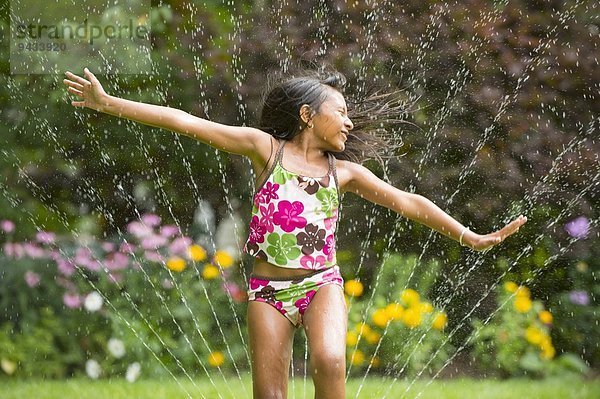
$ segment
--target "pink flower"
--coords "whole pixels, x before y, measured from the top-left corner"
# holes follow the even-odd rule
[[[115,245],[114,243],[108,242],[103,242],[101,246],[104,251],[106,252],[110,252],[114,251]]]
[[[63,296],[63,302],[65,306],[71,309],[80,308],[82,304],[82,298],[78,294],[66,293]]]
[[[74,273],[75,269],[75,265],[71,262],[67,260],[63,259],[59,259],[57,260],[56,260],[58,267],[59,272],[65,276],[68,277],[72,275]]]
[[[15,223],[9,220],[3,220],[1,221],[0,222],[0,229],[4,231],[6,233],[10,233],[14,231],[15,227]]]
[[[154,214],[146,214],[142,216],[141,220],[143,224],[154,227],[159,225],[161,221],[160,217]]]
[[[88,269],[94,271],[98,271],[102,268],[99,262],[93,259],[92,258],[92,251],[88,248],[78,248],[75,255],[75,263]]]
[[[275,212],[273,203],[269,203],[266,207],[264,206],[260,206],[260,212],[262,216],[260,219],[260,224],[264,226],[264,227],[269,233],[273,232],[274,228],[273,221],[274,212]]]
[[[312,291],[307,292],[305,297],[298,299],[294,304],[295,307],[298,308],[300,314],[303,315],[309,304],[316,292],[315,290],[310,290]]]
[[[309,255],[304,255],[300,260],[301,266],[307,269],[319,269],[324,268],[326,260],[325,256],[319,255],[315,257],[317,258],[313,258],[313,257]]]
[[[144,257],[148,260],[152,262],[163,263],[165,262],[165,258],[159,253],[154,251],[145,251],[144,253]]]
[[[4,244],[4,251],[7,257],[13,257],[17,259],[21,259],[24,255],[24,250],[21,244],[17,243],[10,243],[10,242]]]
[[[178,226],[174,225],[166,225],[161,227],[160,232],[161,235],[169,238],[174,236],[180,234],[180,230]]]
[[[301,229],[304,228],[307,222],[304,217],[300,216],[304,209],[304,205],[299,201],[295,201],[292,203],[286,200],[278,202],[278,211],[274,213],[273,218],[274,224],[278,225],[286,232],[291,232],[297,228]]]
[[[266,231],[265,227],[260,223],[258,218],[256,215],[252,217],[249,228],[250,231],[249,236],[249,243],[260,243],[264,242],[264,235]]]
[[[27,284],[30,288],[34,288],[34,287],[38,286],[41,280],[40,276],[36,273],[29,271],[27,271],[24,277]]]
[[[183,236],[184,237],[179,237],[174,240],[173,241],[169,247],[169,251],[174,255],[182,255],[187,256],[188,247],[192,245],[192,241],[191,238]]]
[[[136,249],[135,245],[134,245],[130,243],[125,242],[121,244],[119,248],[119,251],[123,253],[133,253],[135,250]]]
[[[116,252],[108,255],[105,261],[105,267],[109,270],[120,270],[124,269],[128,266],[129,262],[128,256],[120,252]]]
[[[45,252],[43,248],[41,248],[36,245],[32,243],[27,242],[23,244],[23,248],[27,256],[32,259],[37,259],[42,258],[45,256]]]
[[[128,224],[127,229],[128,232],[138,238],[142,238],[149,235],[153,234],[153,229],[149,226],[136,221],[135,221]]]
[[[55,234],[51,232],[41,231],[36,234],[36,239],[39,243],[46,244],[51,244],[55,242],[56,236]]]
[[[142,238],[140,246],[144,249],[151,250],[149,249],[155,250],[164,245],[167,243],[167,238],[161,235],[155,235],[153,234]]]

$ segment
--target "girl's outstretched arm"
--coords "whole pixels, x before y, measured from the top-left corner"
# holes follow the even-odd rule
[[[66,72],[67,79],[63,81],[68,87],[69,92],[79,97],[80,101],[72,101],[72,105],[76,107],[87,107],[108,114],[128,119],[145,124],[169,130],[195,138],[218,149],[247,156],[253,161],[260,164],[266,153],[267,157],[271,143],[270,135],[258,129],[247,127],[228,126],[197,117],[178,109],[132,101],[108,95],[104,90],[98,79],[85,67],[85,79],[70,72]]]
[[[476,250],[485,250],[500,243],[509,236],[516,232],[527,220],[525,216],[520,216],[499,230],[489,234],[481,235],[467,229],[432,202],[423,196],[402,191],[381,180],[366,168],[361,165],[346,161],[338,161],[338,172],[341,186],[343,190],[352,192],[372,202],[386,207],[405,217],[419,222],[457,241],[461,241],[462,235],[462,243]]]

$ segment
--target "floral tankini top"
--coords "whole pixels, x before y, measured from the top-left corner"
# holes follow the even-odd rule
[[[248,239],[244,247],[245,252],[280,267],[298,269],[324,269],[336,265],[336,247],[335,236],[340,202],[334,157],[328,153],[329,165],[327,174],[322,177],[307,177],[285,170],[281,164],[285,140],[282,140],[267,178],[254,196]]]

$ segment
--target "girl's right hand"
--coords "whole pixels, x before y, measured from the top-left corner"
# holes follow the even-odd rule
[[[68,71],[64,74],[69,78],[62,81],[68,86],[67,90],[71,93],[79,97],[82,101],[72,101],[71,104],[76,107],[87,107],[99,111],[103,111],[109,97],[96,77],[85,67],[84,72],[87,79],[78,76]]]

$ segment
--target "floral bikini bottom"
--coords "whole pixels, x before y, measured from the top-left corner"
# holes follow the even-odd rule
[[[326,269],[318,270],[308,275],[292,279],[280,279],[258,276],[251,274],[249,278],[248,300],[268,303],[275,307],[280,313],[290,320],[296,328],[302,325],[302,318],[312,299],[321,286],[329,284],[336,284],[343,288],[343,279],[340,273],[338,265]]]

